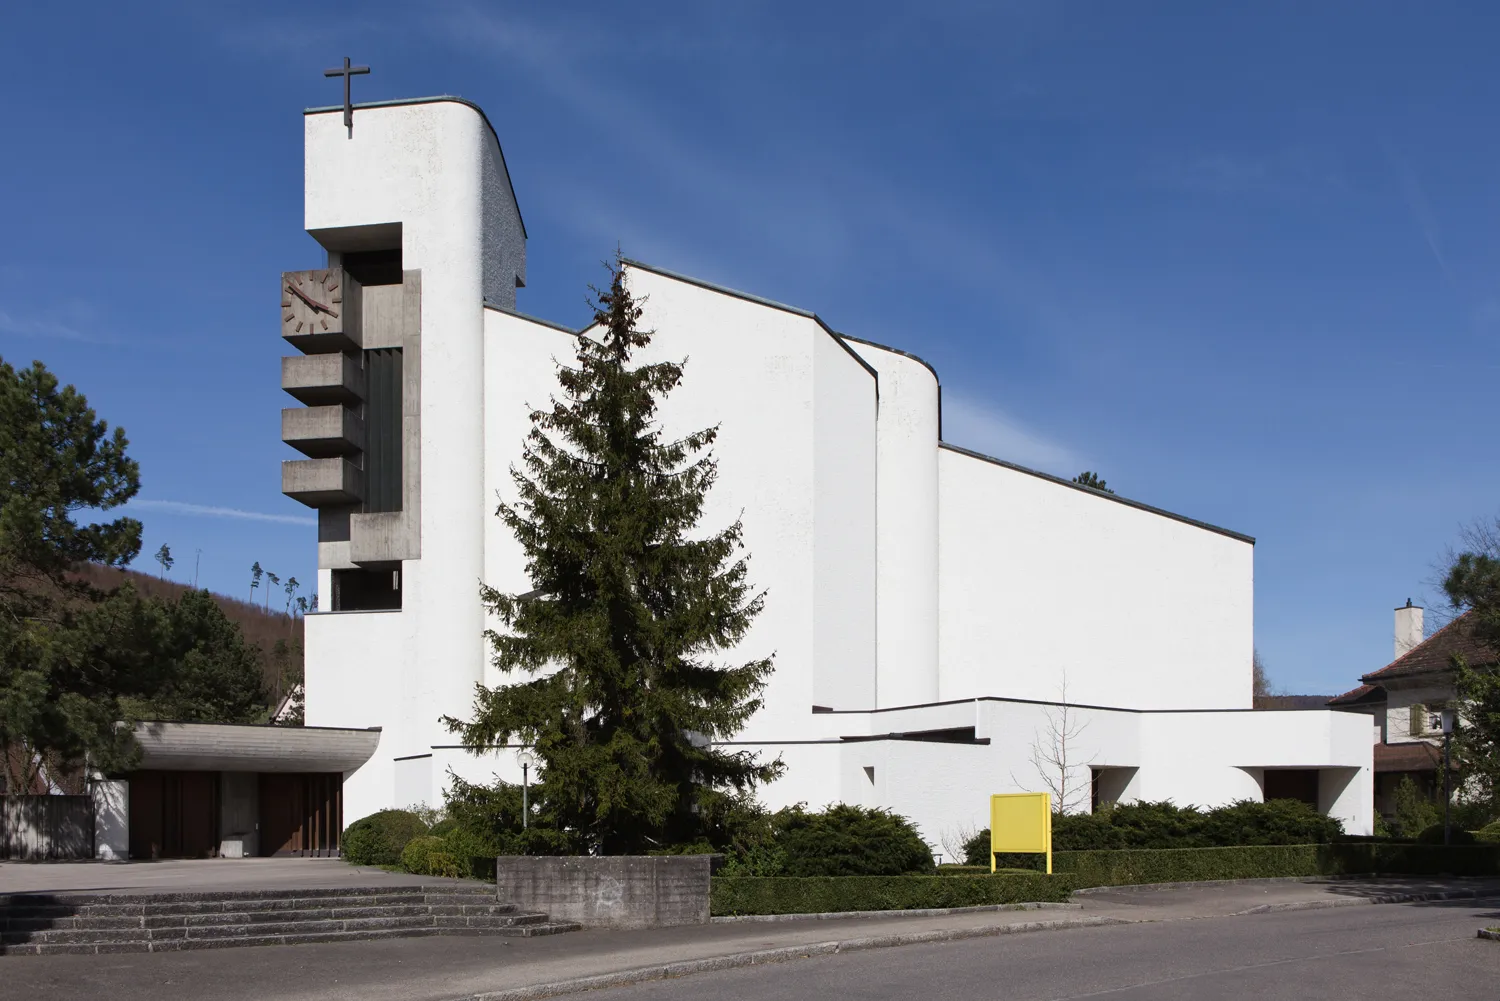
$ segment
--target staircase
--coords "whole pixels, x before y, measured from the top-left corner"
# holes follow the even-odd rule
[[[123,894],[32,894],[0,895],[0,954],[131,953],[265,945],[283,945],[438,935],[538,936],[577,930],[578,924],[550,921],[545,914],[519,912],[514,905],[498,902],[493,885],[455,883],[446,885],[364,888],[283,889]]]

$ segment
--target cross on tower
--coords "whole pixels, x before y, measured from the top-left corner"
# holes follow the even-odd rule
[[[346,55],[342,67],[325,70],[325,77],[342,76],[344,86],[344,123],[348,131],[348,137],[352,139],[352,116],[353,106],[351,100],[351,80],[353,75],[369,74],[371,69],[367,66],[350,66],[350,60]]]

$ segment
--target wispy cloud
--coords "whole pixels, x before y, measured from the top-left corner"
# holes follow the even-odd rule
[[[23,337],[72,341],[82,343],[96,344],[117,343],[116,338],[82,330],[78,326],[54,320],[23,316],[0,310],[0,333]]]
[[[180,514],[309,526],[316,526],[316,519],[310,516],[290,515],[248,511],[240,509],[160,499],[137,499],[130,502],[130,506]]]
[[[964,394],[944,388],[942,404],[944,440],[952,444],[982,452],[1008,461],[1061,475],[1072,475],[1086,465],[1076,451],[1017,420],[994,406]]]
[[[1415,171],[1405,159],[1399,155],[1390,140],[1384,140],[1382,144],[1388,161],[1401,187],[1406,206],[1433,257],[1446,277],[1451,281],[1453,276],[1444,256],[1439,227],[1424,188]]]
[[[1327,154],[1311,148],[1296,147],[1280,150],[1251,152],[1213,151],[1160,156],[1146,167],[1146,181],[1153,185],[1190,193],[1226,195],[1262,194],[1283,196],[1343,186],[1340,173]]]

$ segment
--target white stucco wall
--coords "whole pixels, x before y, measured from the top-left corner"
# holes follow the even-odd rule
[[[877,500],[877,378],[843,342],[819,330],[808,339],[814,357],[813,406],[814,563],[813,568],[813,703],[834,708],[874,708],[876,704],[877,616],[876,504]]]
[[[1372,823],[1373,774],[1366,719],[1357,715],[1325,711],[1136,712],[1070,708],[1069,784],[1080,793],[1074,811],[1089,811],[1091,768],[1110,768],[1104,791],[1120,802],[1165,800],[1207,808],[1263,798],[1261,778],[1266,768],[1319,769],[1322,810],[1343,821],[1348,833],[1369,834]],[[869,734],[908,732],[971,725],[987,745],[890,740],[847,742],[840,745],[840,793],[847,802],[887,807],[914,820],[928,842],[937,847],[959,830],[988,827],[988,796],[998,793],[1048,790],[1033,749],[1041,746],[1043,768],[1055,778],[1058,767],[1046,761],[1049,723],[1061,724],[1061,706],[986,700],[895,712],[841,716],[846,734],[867,723]],[[863,769],[873,768],[873,782]]]
[[[421,712],[423,702],[411,696],[413,651],[418,648],[414,617],[403,612],[379,611],[371,612],[322,612],[309,614],[304,618],[305,718],[309,726],[364,728],[378,725],[382,730],[379,747],[365,764],[344,778],[344,824],[381,809],[397,805],[393,758],[425,751],[428,730]]]
[[[939,385],[936,374],[921,361],[894,350],[848,339],[849,346],[878,371],[880,392],[877,422],[877,591],[876,706],[883,707],[928,703],[938,700],[938,443],[940,439]]]
[[[96,858],[102,861],[121,861],[129,858],[129,781],[124,779],[97,779],[90,781],[89,787],[94,809],[95,832],[94,837]]]
[[[1065,675],[1069,702],[1133,708],[1249,708],[1253,638],[1253,546],[1247,542],[945,448],[938,457],[941,514],[939,555],[940,695],[943,700],[991,695],[1057,701]]]

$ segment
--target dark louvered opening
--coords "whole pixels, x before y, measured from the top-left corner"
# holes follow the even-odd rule
[[[365,350],[366,399],[365,414],[365,512],[399,512],[402,508],[402,352],[400,347]]]

